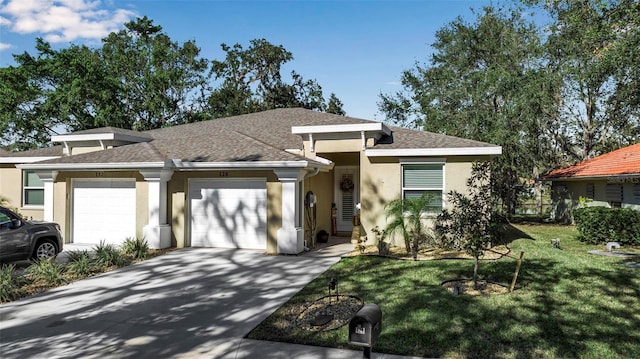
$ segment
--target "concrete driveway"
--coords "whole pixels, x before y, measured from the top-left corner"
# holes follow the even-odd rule
[[[310,281],[340,259],[340,255],[354,247],[344,244],[328,247],[299,256],[267,256],[254,251],[189,248],[180,250],[111,272],[77,282],[22,300],[0,305],[0,355],[3,359],[16,358],[292,358],[348,358],[361,357],[363,352],[243,339],[246,334]],[[376,358],[399,358],[392,355],[377,355]]]
[[[183,249],[127,267],[55,289],[39,295],[0,306],[0,358],[204,358],[273,357],[346,358],[361,356],[360,352],[246,340],[241,338],[306,284],[336,262],[348,246],[342,245],[323,249],[300,256],[267,256],[254,251],[207,249]]]

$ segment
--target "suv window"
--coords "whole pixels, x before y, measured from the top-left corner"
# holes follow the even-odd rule
[[[12,227],[12,219],[8,214],[1,212],[0,213],[0,229],[7,229]]]

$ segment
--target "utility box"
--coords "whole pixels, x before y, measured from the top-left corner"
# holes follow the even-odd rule
[[[351,320],[349,324],[349,344],[369,348],[373,347],[374,343],[380,334],[382,327],[382,316],[380,307],[376,304],[365,304],[356,314]]]

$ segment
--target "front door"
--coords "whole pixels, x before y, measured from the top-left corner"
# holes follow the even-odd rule
[[[337,230],[341,232],[350,232],[353,228],[352,219],[357,212],[355,207],[359,202],[359,167],[355,166],[345,166],[341,167],[335,167],[334,172],[335,194],[334,199],[337,209]]]

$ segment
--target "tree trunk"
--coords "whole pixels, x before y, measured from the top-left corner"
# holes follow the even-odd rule
[[[479,257],[475,257],[474,260],[474,266],[473,279],[474,289],[478,289],[477,277],[479,261]]]

